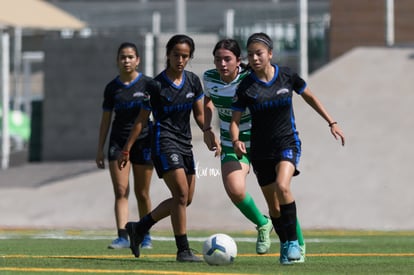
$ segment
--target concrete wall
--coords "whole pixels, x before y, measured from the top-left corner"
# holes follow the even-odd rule
[[[139,70],[143,71],[145,64],[144,56],[143,37],[121,36],[115,37],[99,37],[88,39],[46,39],[44,48],[45,54],[44,100],[42,118],[41,153],[40,160],[45,161],[80,160],[90,160],[95,158],[100,120],[102,112],[101,106],[103,98],[103,93],[105,85],[118,74],[116,66],[116,52],[119,44],[126,40],[137,44],[142,58]],[[216,34],[190,35],[196,43],[195,57],[186,68],[201,76],[204,71],[213,66],[212,50],[218,38]],[[163,34],[158,37],[154,48],[156,53],[155,64],[155,75],[165,68],[165,45],[172,34]]]
[[[131,41],[138,45],[142,39],[138,37],[112,37],[100,37],[88,39],[45,39],[45,45],[44,100],[43,104],[42,153],[41,157],[43,161],[82,159],[94,159],[95,157],[100,119],[102,112],[101,106],[103,98],[103,93],[105,85],[118,74],[116,63],[116,54],[118,46],[124,41]]]
[[[331,18],[330,41],[330,58],[333,59],[358,46],[386,46],[386,0],[372,0],[368,1],[352,0],[331,0]],[[395,31],[395,44],[399,45],[403,44],[414,43],[414,17],[412,16],[414,9],[414,1],[410,0],[394,0],[394,7]]]

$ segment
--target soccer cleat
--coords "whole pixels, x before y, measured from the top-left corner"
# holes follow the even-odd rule
[[[306,244],[302,244],[304,245],[299,245],[301,256],[299,260],[294,260],[291,262],[296,263],[304,263],[306,258]]]
[[[141,244],[141,248],[144,249],[152,249],[152,241],[151,237],[149,233],[145,234],[144,238]]]
[[[301,256],[301,251],[297,240],[295,241],[288,241],[288,249],[287,256],[289,261],[295,261],[300,260]]]
[[[273,228],[272,221],[268,218],[266,219],[268,220],[267,224],[261,226],[256,228],[258,232],[257,240],[256,245],[256,250],[257,254],[264,254],[268,253],[270,248],[271,244],[270,234]]]
[[[139,227],[139,222],[128,222],[126,225],[126,229],[128,233],[130,241],[130,248],[135,257],[140,257],[140,252],[139,247],[143,240],[145,234],[140,233],[138,229]]]
[[[289,261],[288,256],[289,243],[287,240],[285,243],[281,243],[280,246],[280,259],[279,257],[280,264],[284,265],[288,265],[293,264],[291,263],[293,262]]]
[[[177,255],[176,260],[179,262],[202,262],[203,260],[199,257],[195,255],[191,249],[186,249],[188,250],[185,250],[177,252]]]
[[[108,248],[111,249],[118,249],[129,248],[130,246],[130,244],[128,240],[122,237],[118,237],[118,238],[112,241],[110,245],[108,245]]]

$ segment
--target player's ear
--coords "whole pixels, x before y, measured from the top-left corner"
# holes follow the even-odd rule
[[[273,50],[271,49],[269,49],[269,57],[271,61],[273,58]]]

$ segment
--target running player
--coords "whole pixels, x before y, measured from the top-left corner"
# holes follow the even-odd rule
[[[222,177],[225,189],[229,197],[234,204],[243,214],[247,218],[255,224],[258,234],[256,245],[256,253],[261,254],[268,253],[271,245],[270,234],[273,227],[272,222],[269,218],[263,215],[257,207],[254,200],[246,190],[246,178],[250,169],[250,160],[248,154],[243,155],[239,160],[234,152],[228,129],[232,114],[231,105],[237,86],[250,72],[241,61],[241,50],[237,41],[233,39],[223,39],[216,44],[213,50],[215,69],[210,69],[204,73],[203,80],[205,92],[204,105],[204,138],[207,145],[214,143],[215,136],[212,130],[211,124],[214,107],[217,109],[220,122],[220,137],[222,149],[221,164]],[[250,151],[250,125],[251,123],[249,111],[247,109],[242,115],[239,127],[240,131],[238,139],[245,142],[247,153]],[[300,226],[298,222],[297,231],[302,253],[301,261],[305,261],[305,246]]]
[[[313,95],[303,79],[286,67],[280,67],[271,63],[273,43],[269,36],[263,33],[255,33],[249,37],[247,42],[248,60],[253,72],[241,82],[237,90],[232,103],[233,113],[230,125],[230,134],[235,152],[239,157],[247,153],[246,143],[239,139],[240,125],[243,113],[248,107],[252,119],[250,155],[254,172],[263,191],[268,205],[271,219],[280,240],[280,264],[288,264],[301,259],[301,253],[296,228],[297,221],[296,204],[290,186],[292,177],[299,174],[297,167],[300,158],[301,144],[295,124],[292,102],[293,91],[302,96],[305,101],[319,114],[327,121],[331,132],[336,139],[340,138],[343,146],[345,142],[344,134],[338,125],[331,117],[318,99]]]
[[[192,252],[189,246],[186,229],[186,208],[191,203],[195,188],[195,167],[191,141],[192,137],[190,122],[190,115],[192,110],[196,122],[201,130],[203,126],[203,107],[202,102],[203,92],[200,80],[194,73],[185,70],[187,63],[193,56],[195,47],[192,38],[185,35],[175,35],[167,42],[166,49],[167,65],[165,70],[155,77],[153,84],[148,90],[149,98],[139,115],[129,138],[123,150],[123,154],[119,160],[121,170],[128,162],[132,141],[141,131],[147,121],[151,111],[154,117],[154,129],[152,137],[152,157],[158,176],[164,180],[171,193],[171,197],[163,201],[147,215],[136,222],[128,222],[126,226],[131,240],[131,249],[136,258],[140,256],[139,245],[142,241],[145,233],[157,222],[170,215],[177,248],[176,260],[180,262],[198,262],[202,260]]]
[[[129,133],[140,110],[147,84],[152,79],[137,71],[140,60],[139,54],[136,45],[129,42],[125,42],[120,45],[117,53],[117,65],[119,69],[119,75],[107,84],[104,93],[103,110],[100,127],[97,153],[96,160],[97,168],[105,169],[105,160],[104,147],[109,130],[112,123],[108,151],[108,156],[109,168],[115,196],[115,214],[118,237],[107,247],[112,249],[127,248],[130,246],[125,225],[128,220],[128,199],[130,190],[129,181],[129,176],[131,167],[130,163],[122,170],[118,168],[117,160],[128,137]],[[134,139],[131,154],[132,169],[134,177],[134,190],[137,201],[139,214],[141,218],[151,210],[151,202],[149,192],[152,173],[153,169],[150,152],[150,141],[149,130],[150,122],[138,138]],[[142,243],[142,248],[152,248],[151,236],[147,232],[145,239]],[[115,115],[113,122],[112,120],[113,112]]]

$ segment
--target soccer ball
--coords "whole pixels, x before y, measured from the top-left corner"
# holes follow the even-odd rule
[[[210,265],[228,265],[234,262],[237,255],[237,247],[236,243],[233,238],[228,235],[220,233],[216,233],[218,234],[214,234],[207,238],[203,245],[203,256],[205,261]]]

